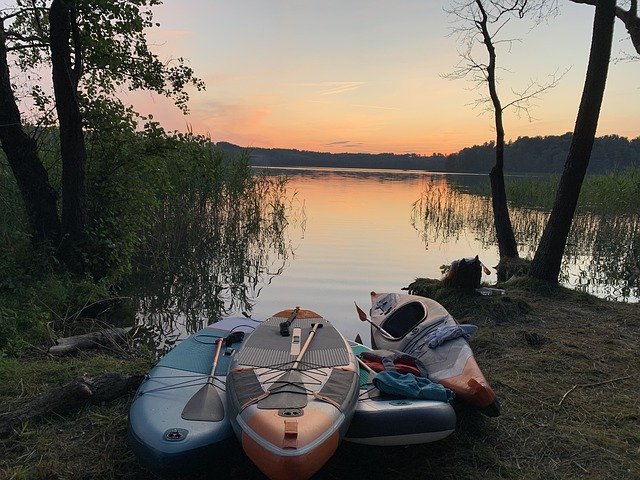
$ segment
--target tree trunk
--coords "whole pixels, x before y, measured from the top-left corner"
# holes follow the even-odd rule
[[[638,4],[637,0],[631,0],[630,9],[626,11],[619,7],[617,8],[616,13],[618,17],[622,20],[629,34],[634,47],[637,53],[640,55],[640,17],[638,17]]]
[[[61,259],[72,269],[79,270],[81,266],[78,249],[84,238],[87,220],[86,175],[86,152],[77,87],[80,69],[80,46],[75,35],[75,65],[71,64],[72,51],[70,45],[75,18],[70,2],[63,0],[53,0],[50,10],[50,42],[54,91],[60,128],[60,142],[62,162],[62,240],[60,252]]]
[[[490,173],[490,179],[492,195],[492,204],[494,216],[494,224],[496,231],[500,258],[519,258],[515,237],[510,219],[507,203],[503,171],[503,167],[496,164],[492,169]]]
[[[619,6],[616,7],[616,15],[624,24],[626,28],[636,52],[640,55],[640,17],[638,17],[638,0],[631,0],[630,3],[629,10],[625,10]],[[573,3],[586,4],[597,6],[598,0],[571,0]]]
[[[80,350],[92,349],[107,346],[114,346],[126,340],[127,336],[134,327],[126,327],[122,328],[112,328],[86,334],[67,337],[57,339],[56,345],[49,347],[48,354],[59,356],[74,353]]]
[[[487,80],[490,96],[494,110],[496,133],[496,162],[490,173],[490,180],[492,196],[492,204],[494,216],[494,224],[498,245],[500,258],[518,258],[517,243],[515,239],[508,209],[504,178],[504,141],[505,135],[503,121],[503,109],[498,95],[495,75],[496,59],[496,52],[487,25],[488,18],[481,0],[475,0],[482,16],[480,26],[485,46],[489,54],[489,63],[487,67]]]
[[[54,247],[58,247],[60,232],[60,223],[57,211],[57,194],[49,182],[48,173],[38,158],[35,141],[24,132],[19,111],[12,89],[9,70],[4,26],[0,20],[0,142],[8,160],[11,169],[16,179],[25,206],[33,236],[33,243],[37,246],[48,244]]]
[[[138,386],[142,380],[143,376],[126,376],[116,373],[106,373],[95,377],[83,376],[71,382],[40,395],[15,411],[6,413],[0,416],[0,436],[4,437],[10,433],[12,429],[26,421],[54,411],[73,408],[88,402],[95,404],[110,401],[127,393]]]
[[[549,282],[557,283],[561,266],[561,262],[577,204],[583,180],[589,163],[605,88],[611,51],[616,5],[616,0],[600,0],[596,5],[590,56],[585,83],[570,148],[551,213],[531,265],[530,276]]]

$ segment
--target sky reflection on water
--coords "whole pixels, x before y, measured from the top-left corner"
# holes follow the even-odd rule
[[[222,314],[223,304],[230,313],[251,312],[253,318],[264,319],[281,310],[298,306],[313,310],[335,323],[348,339],[359,334],[367,340],[368,328],[356,316],[353,301],[368,309],[370,291],[398,291],[418,277],[440,278],[440,267],[458,258],[478,255],[487,266],[496,266],[498,259],[488,198],[466,192],[488,185],[488,176],[431,174],[421,172],[312,169],[272,169],[267,175],[287,175],[286,193],[282,190],[281,207],[286,208],[287,220],[274,230],[269,230],[273,214],[274,197],[263,205],[263,218],[256,236],[236,245],[236,252],[221,263],[203,257],[217,255],[220,247],[200,248],[184,271],[172,279],[174,288],[141,289],[141,317],[165,325],[174,338],[190,332],[210,321],[215,312],[202,308],[214,299],[197,297],[219,295],[216,305]],[[570,239],[562,275],[563,283],[604,297],[638,301],[638,280],[633,281],[634,271],[632,245],[637,245],[638,215],[608,218],[591,212],[578,215]],[[522,257],[532,256],[548,213],[536,209],[512,208],[513,222]],[[174,287],[182,282],[192,282],[197,288],[186,289],[191,298],[179,300],[170,296],[180,294],[184,289]],[[237,276],[243,272],[254,272],[243,284]],[[244,262],[245,269],[232,269],[231,261]],[[242,220],[230,231],[242,236]],[[148,275],[157,279],[153,272],[140,271],[140,283]],[[493,274],[483,276],[483,282],[496,282]],[[225,268],[236,272],[233,280]]]

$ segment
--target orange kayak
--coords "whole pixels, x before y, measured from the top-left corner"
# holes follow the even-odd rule
[[[380,328],[372,328],[371,332],[373,348],[402,351],[420,359],[426,367],[431,380],[440,383],[455,392],[456,396],[475,406],[482,412],[490,416],[498,416],[500,412],[500,404],[495,394],[478,366],[470,346],[464,337],[453,338],[433,348],[428,345],[428,337],[440,328],[456,326],[457,322],[441,304],[429,298],[406,294],[385,293],[379,294],[372,292],[371,322]]]

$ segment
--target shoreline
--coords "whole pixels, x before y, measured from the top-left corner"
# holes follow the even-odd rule
[[[445,288],[437,280],[425,280],[424,291],[446,307],[459,321],[480,325],[477,337],[470,342],[478,362],[502,402],[503,415],[491,420],[460,404],[454,405],[459,416],[455,434],[440,442],[410,447],[368,447],[343,443],[315,479],[341,478],[355,471],[364,479],[383,473],[400,473],[408,477],[475,478],[482,473],[485,478],[632,478],[640,475],[637,391],[633,375],[640,367],[640,305],[606,301],[590,295],[521,279],[499,286],[507,290],[503,297],[483,297]],[[92,405],[27,423],[0,442],[0,478],[31,479],[67,479],[154,478],[139,465],[126,443],[126,420],[131,397],[123,397],[105,405]],[[113,370],[125,374],[145,374],[155,361],[149,354],[124,358],[100,352],[56,359],[41,354],[18,359],[0,358],[0,394],[4,413],[29,400],[31,396],[68,381],[81,373],[102,373]],[[228,479],[264,478],[238,448],[230,454]]]

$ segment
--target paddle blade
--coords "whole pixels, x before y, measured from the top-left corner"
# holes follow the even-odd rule
[[[301,374],[295,370],[289,370],[276,380],[269,389],[269,395],[258,402],[258,409],[301,409],[307,406],[308,400],[307,394]]]
[[[368,320],[368,318],[366,314],[354,301],[354,304],[356,308],[358,314],[361,321],[363,321],[367,322]]]
[[[224,406],[220,397],[219,393],[214,385],[207,383],[192,396],[185,406],[181,414],[182,418],[186,420],[215,422],[222,421],[225,415]]]

